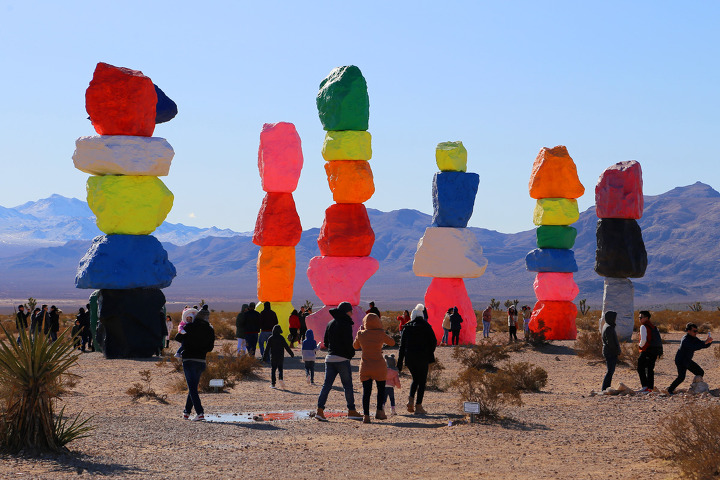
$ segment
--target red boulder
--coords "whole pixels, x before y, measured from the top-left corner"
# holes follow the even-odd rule
[[[546,329],[544,337],[548,340],[574,340],[577,335],[576,323],[575,322],[577,315],[577,308],[575,304],[569,301],[538,301],[534,306],[529,325],[529,329],[533,332],[538,332],[540,328],[539,322],[542,321]]]
[[[318,239],[318,244],[322,256],[342,256],[346,257],[361,256],[370,256],[375,237],[367,213],[366,207],[362,204],[334,204],[325,210],[325,218]]]
[[[642,217],[644,206],[642,172],[640,163],[636,161],[623,161],[608,168],[601,175],[595,188],[596,210],[598,218],[638,219]]]
[[[265,195],[257,217],[253,238],[253,243],[260,246],[295,246],[301,240],[302,228],[292,193],[269,192]]]

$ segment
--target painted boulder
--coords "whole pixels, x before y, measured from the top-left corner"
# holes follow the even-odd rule
[[[76,140],[76,147],[73,157],[74,166],[79,170],[94,175],[133,175],[164,176],[168,175],[171,163],[174,156],[174,150],[165,139],[157,137],[150,137],[115,135],[104,135],[102,136],[89,136],[81,137]]]
[[[439,169],[443,172],[466,172],[467,168],[467,151],[460,140],[453,142],[443,142],[438,144],[436,148],[436,162]]]
[[[359,304],[362,287],[365,283],[379,268],[379,262],[371,257],[324,257],[314,257],[310,260],[307,275],[313,289],[316,294],[325,305],[336,305],[346,301],[354,305]]]
[[[448,278],[476,278],[483,275],[488,263],[487,259],[481,255],[483,251],[472,230],[457,228],[430,227],[425,230],[424,236],[419,240],[413,263],[413,271],[416,276]]]
[[[539,272],[576,272],[578,269],[573,250],[565,249],[547,249],[535,249],[529,252],[526,256],[526,267],[528,271]]]
[[[154,85],[157,97],[155,124],[165,123],[173,119],[178,114],[178,108],[176,103],[171,99],[156,85]]]
[[[296,262],[295,257],[295,248],[291,246],[262,246],[258,254],[257,267],[257,290],[258,296],[262,301],[277,302],[287,302],[292,301]]]
[[[619,277],[639,278],[644,276],[647,266],[647,254],[644,244],[641,230],[636,220],[630,219],[608,219],[599,219],[597,224],[596,233],[597,241],[595,271],[600,275],[606,277]]]
[[[569,301],[545,301],[541,300],[536,303],[533,310],[529,324],[529,329],[536,333],[542,331],[547,340],[572,340],[576,339],[577,333],[576,323],[577,313],[577,308],[575,304]]]
[[[571,198],[576,199],[582,196],[585,190],[578,177],[576,165],[570,156],[565,146],[557,146],[553,148],[545,147],[541,149],[533,165],[529,186],[530,197],[535,199],[550,198]]]
[[[536,239],[538,248],[542,248],[569,249],[573,247],[577,236],[577,231],[574,227],[559,225],[541,225],[536,230]]]
[[[309,330],[313,330],[315,340],[320,343],[321,348],[325,348],[324,341],[324,333],[329,322],[333,319],[330,310],[337,308],[337,305],[326,305],[316,312],[310,315],[306,319],[306,325]],[[353,309],[350,315],[353,321],[352,330],[352,337],[354,338],[361,327],[363,318],[366,314],[364,309],[354,304]]]
[[[595,189],[596,211],[598,218],[641,219],[644,206],[642,172],[640,163],[636,161],[624,161],[607,168],[600,177]]]
[[[604,316],[606,311],[613,311],[617,313],[616,322],[616,332],[620,340],[627,341],[631,341],[634,328],[634,287],[631,280],[624,278],[604,278],[603,303],[599,327],[601,331],[604,324]]]
[[[573,301],[580,291],[574,279],[572,273],[548,272],[539,272],[536,276],[533,286],[537,300],[562,301]]]
[[[457,171],[435,172],[432,187],[433,212],[432,227],[441,227],[465,228],[472,214],[479,183],[479,176],[475,173],[468,173]]]
[[[579,219],[579,211],[576,199],[560,198],[544,198],[537,200],[533,215],[533,223],[536,225],[569,225],[575,222]]]
[[[325,170],[327,175],[329,187],[332,192],[334,202],[339,203],[363,203],[371,198],[375,191],[372,169],[367,161],[355,160],[338,160],[325,163]]]
[[[122,289],[145,288],[164,288],[170,286],[176,274],[176,269],[168,259],[167,253],[160,242],[155,237],[148,235],[106,235],[96,237],[87,252],[80,261],[76,275],[75,284],[77,288],[88,289]]]
[[[260,136],[260,144],[258,156],[258,166],[264,192],[281,192],[292,193],[297,187],[303,164],[303,157],[300,138],[293,124],[285,122],[270,124],[264,124]]]
[[[433,328],[438,344],[442,338],[443,332],[442,323],[447,310],[452,307],[457,306],[458,312],[463,319],[460,332],[459,344],[475,344],[477,319],[462,278],[433,278],[425,294],[424,300],[428,315],[428,321]]]
[[[322,149],[322,156],[326,161],[343,160],[368,160],[372,158],[371,139],[371,134],[366,131],[359,131],[348,130],[344,131],[327,131]]]
[[[281,327],[283,331],[283,335],[286,339],[289,332],[289,318],[294,308],[290,301],[282,302],[258,299],[256,303],[258,312],[264,309],[263,302],[269,301],[271,310],[278,316],[278,323]]]
[[[363,256],[370,256],[375,237],[365,206],[361,204],[334,204],[325,210],[325,218],[319,234],[317,242],[322,256],[336,256],[340,257]]]
[[[301,240],[302,228],[293,197],[292,193],[283,193],[269,192],[265,196],[261,205],[256,222],[253,238],[253,243],[260,246],[294,246]]]
[[[113,66],[102,62],[97,64],[93,77],[86,91],[86,110],[96,131],[100,135],[117,135],[152,136],[155,127],[157,96],[154,85],[151,80],[139,71]]]
[[[316,100],[320,120],[325,131],[333,131],[350,130],[363,131],[368,130],[369,118],[369,99],[366,81],[358,67],[354,66],[344,66],[333,69],[327,77],[321,82]]]

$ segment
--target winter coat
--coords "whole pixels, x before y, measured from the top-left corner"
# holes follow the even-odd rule
[[[316,354],[318,346],[314,338],[314,331],[310,329],[305,332],[305,339],[302,343],[301,352],[303,361],[316,361]]]
[[[284,351],[286,350],[292,358],[294,354],[290,348],[282,334],[282,329],[280,325],[275,325],[272,330],[272,334],[268,339],[264,354],[263,355],[263,360],[267,361],[268,359],[275,364],[282,364],[284,360]]]
[[[289,318],[289,328],[294,329],[300,329],[301,325],[300,323],[300,319],[299,315],[295,314],[293,315],[291,314]]]
[[[366,314],[374,313],[375,314],[380,318],[381,316],[381,314],[379,310],[376,306],[372,306],[374,307],[370,307],[366,312]]]
[[[407,315],[404,314],[399,316],[398,315],[397,319],[399,323],[399,331],[402,331],[403,328],[405,324],[406,324],[411,320],[409,314]]]
[[[271,310],[270,304],[269,302],[265,302],[263,311],[260,314],[260,330],[263,332],[271,332],[275,325],[278,325],[278,318],[275,312]]]
[[[240,313],[236,316],[236,338],[244,339],[246,331],[245,318],[245,314],[247,313],[248,305],[243,303]]]
[[[686,333],[682,338],[680,343],[680,347],[676,353],[675,360],[676,365],[684,367],[688,365],[690,361],[692,361],[695,351],[710,347],[712,343],[704,343],[706,342]]]
[[[399,371],[396,369],[388,368],[387,371],[386,383],[386,387],[401,388],[399,376]]]
[[[616,313],[611,311],[606,312],[604,317],[605,323],[602,330],[602,341],[603,345],[602,349],[602,353],[605,358],[610,358],[619,356],[621,352],[620,344],[615,330],[616,320]]]
[[[23,311],[18,311],[16,314],[16,328],[19,330],[23,330],[27,328],[27,318],[29,314]]]
[[[451,330],[452,325],[450,320],[451,314],[451,312],[449,312],[445,314],[442,324],[442,328],[445,330]]]
[[[490,322],[492,319],[492,311],[491,307],[488,307],[483,311],[482,316],[482,320],[485,322]]]
[[[245,334],[256,334],[260,332],[260,326],[261,320],[260,313],[253,308],[246,311],[244,315],[245,327]]]
[[[194,321],[186,325],[184,329],[185,333],[179,333],[175,336],[175,340],[183,344],[182,361],[191,360],[196,360],[205,361],[207,353],[213,350],[215,339],[215,333],[213,327],[207,322],[196,317]]]
[[[463,320],[461,316],[458,312],[457,306],[452,309],[454,310],[450,316],[451,330],[454,331],[460,331]]]
[[[331,309],[329,312],[333,318],[327,325],[324,336],[323,342],[328,351],[328,355],[336,355],[343,358],[352,359],[355,355],[355,350],[353,347],[352,327],[354,323],[350,315],[341,309],[345,302],[337,307],[339,308]],[[352,312],[352,308],[348,303],[347,305]]]
[[[432,328],[429,323],[420,317],[417,317],[406,325],[401,335],[397,364],[398,370],[402,370],[403,361],[411,363],[433,363],[435,360],[434,353],[437,343],[437,339]]]
[[[383,345],[391,346],[395,345],[393,338],[386,334],[384,330],[379,316],[375,314],[371,313],[365,316],[363,320],[363,326],[358,332],[352,346],[356,349],[361,349],[361,358],[359,370],[360,377],[360,381],[371,379],[378,381],[382,381],[386,380],[387,372],[387,368],[382,351]]]
[[[47,321],[45,322],[45,326],[44,333],[47,334],[50,332],[57,333],[59,330],[59,314],[57,310],[51,310],[47,317]]]

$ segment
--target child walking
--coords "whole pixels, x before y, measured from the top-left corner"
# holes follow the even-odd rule
[[[395,402],[394,387],[401,388],[399,377],[399,372],[396,365],[395,355],[384,355],[387,367],[387,375],[385,387],[385,399],[384,404],[386,404],[389,398],[391,407],[391,415],[396,415]]]
[[[280,390],[285,388],[283,377],[284,351],[286,350],[291,357],[295,357],[293,353],[282,334],[282,328],[277,324],[273,327],[271,336],[268,338],[266,347],[263,356],[263,360],[267,361],[269,359],[271,363],[271,388],[276,388],[276,370],[278,375]]]
[[[313,330],[309,329],[305,333],[305,339],[302,343],[302,358],[305,364],[306,378],[307,383],[314,385],[314,370],[316,359],[316,353],[318,349],[318,344],[315,342]]]

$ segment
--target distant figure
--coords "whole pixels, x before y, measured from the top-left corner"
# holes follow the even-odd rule
[[[76,320],[79,321],[80,329],[81,351],[86,352],[86,345],[91,344],[90,337],[90,313],[84,309],[85,308],[80,307],[76,316]]]
[[[517,311],[514,305],[511,305],[508,309],[508,323],[509,339],[508,344],[514,341],[517,342],[517,326],[518,316]]]
[[[36,307],[33,312],[31,317],[31,321],[30,332],[31,338],[34,338],[35,333],[39,332],[43,330],[43,324],[47,309],[47,305],[43,305],[43,309],[38,308]]]
[[[166,315],[166,324],[167,334],[165,338],[165,344],[164,348],[169,348],[169,342],[171,333],[174,327],[173,323],[172,318],[170,315]]]
[[[299,314],[297,310],[293,309],[289,317],[289,332],[288,339],[290,343],[290,347],[294,349],[294,343],[299,341],[300,319]]]
[[[399,322],[399,332],[402,332],[403,326],[411,320],[409,311],[408,310],[404,310],[403,314],[397,317],[397,321]]]
[[[617,363],[617,359],[621,352],[620,344],[615,329],[617,313],[613,311],[607,311],[604,316],[604,325],[602,331],[602,353],[606,363],[606,374],[603,381],[601,390],[605,391],[611,386],[614,373]]]
[[[197,421],[204,421],[204,410],[201,403],[198,391],[199,380],[206,367],[206,355],[213,350],[215,339],[214,329],[206,319],[209,319],[209,315],[202,315],[198,312],[194,317],[188,316],[190,322],[185,325],[182,332],[175,335],[175,340],[182,344],[182,358],[183,370],[188,388],[188,393],[185,407],[183,411],[183,418],[188,420],[193,408],[195,409],[196,415],[192,420]]]
[[[241,310],[238,314],[236,318],[236,327],[237,349],[236,351],[238,355],[242,355],[247,353],[246,338],[246,334],[245,315],[248,310],[248,304],[244,304],[241,306]]]
[[[662,341],[659,330],[650,321],[651,315],[649,311],[639,311],[640,324],[641,322],[640,331],[639,349],[640,353],[637,369],[641,384],[641,388],[640,393],[647,393],[653,391],[654,387],[654,371],[656,359],[663,354],[663,350]]]
[[[300,341],[304,341],[307,329],[306,319],[309,314],[304,306],[302,306],[299,311],[300,329],[299,331]]]
[[[451,306],[447,311],[443,319],[442,325],[443,331],[443,335],[441,339],[440,346],[447,346],[448,342],[448,338],[450,333],[451,327],[451,323],[450,319],[453,310]]]
[[[375,305],[375,302],[373,301],[372,300],[369,304],[369,308],[365,313],[367,314],[372,313],[376,314],[379,318],[381,318],[381,314],[379,310]]]
[[[47,335],[49,334],[51,341],[56,341],[59,330],[59,311],[55,305],[51,305],[49,313],[46,320],[44,333]]]
[[[492,317],[492,307],[488,305],[482,314],[483,330],[483,338],[489,338],[490,334],[490,328]]]
[[[389,398],[391,409],[391,415],[396,415],[395,391],[395,387],[401,388],[399,373],[396,362],[395,355],[384,355],[387,367],[387,377],[385,387],[385,399],[382,404],[386,406]]]
[[[245,325],[245,333],[246,347],[249,355],[255,356],[259,335],[261,322],[260,313],[255,310],[256,306],[254,302],[248,303],[248,309],[245,313],[244,317]]]
[[[532,308],[526,305],[521,307],[521,311],[523,322],[524,336],[525,340],[529,340],[529,326],[532,315]]]
[[[73,339],[73,347],[79,351],[81,343],[82,327],[78,318],[77,317],[71,331],[71,335]]]
[[[276,324],[273,328],[272,335],[268,338],[267,343],[263,357],[264,362],[270,360],[271,366],[271,388],[276,388],[276,372],[277,370],[280,389],[285,389],[283,373],[284,359],[284,352],[287,351],[292,358],[294,354],[282,334],[282,330],[281,326]]]
[[[262,312],[260,312],[260,324],[259,347],[261,357],[264,357],[264,353],[267,341],[272,334],[274,326],[278,324],[278,318],[276,313],[272,311],[270,302],[264,302]]]
[[[405,361],[412,377],[407,406],[407,411],[420,415],[428,413],[422,406],[429,368],[430,364],[435,362],[434,352],[437,344],[437,340],[432,328],[426,320],[423,313],[426,309],[422,304],[418,304],[411,314],[412,319],[404,328],[401,337],[397,363],[398,371],[401,372]],[[417,393],[417,403],[414,397]]]
[[[463,319],[458,311],[458,307],[454,305],[452,312],[450,316],[451,330],[451,342],[453,346],[459,345],[459,341],[460,333],[462,327]]]
[[[695,351],[707,348],[709,348],[712,342],[712,338],[709,334],[704,342],[697,338],[698,328],[696,324],[692,323],[688,323],[685,328],[686,334],[682,337],[679,348],[675,357],[675,362],[678,373],[677,377],[667,389],[668,393],[672,395],[677,387],[685,380],[687,369],[697,376],[704,377],[704,371],[693,359]]]
[[[319,347],[314,338],[313,330],[309,329],[305,331],[305,339],[303,340],[301,352],[303,361],[305,366],[306,378],[307,383],[314,385],[314,371],[317,353]]]
[[[384,411],[385,386],[387,374],[387,367],[382,352],[383,345],[392,346],[396,345],[394,339],[385,333],[379,316],[373,313],[369,313],[364,317],[362,328],[358,331],[352,347],[361,350],[361,357],[359,369],[360,378],[363,388],[363,423],[370,423],[370,400],[372,392],[372,384],[374,379],[377,389],[377,408],[375,418],[382,421],[387,418]]]
[[[28,325],[27,319],[29,315],[29,312],[25,312],[25,308],[23,304],[18,306],[18,311],[16,314],[16,319],[15,321],[18,332],[17,342],[19,346],[21,342],[21,333],[27,329]]]

